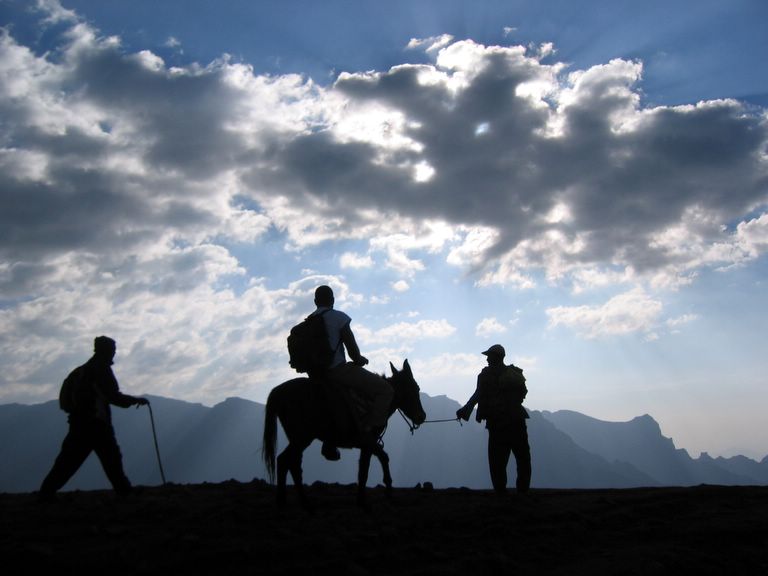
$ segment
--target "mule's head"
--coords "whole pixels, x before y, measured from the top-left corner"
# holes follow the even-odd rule
[[[407,359],[406,358],[402,370],[397,370],[394,365],[390,363],[391,370],[393,375],[391,381],[394,391],[394,404],[396,408],[402,410],[405,415],[412,420],[414,424],[418,426],[426,420],[426,415],[422,406],[420,398],[419,387],[413,376],[412,371]]]

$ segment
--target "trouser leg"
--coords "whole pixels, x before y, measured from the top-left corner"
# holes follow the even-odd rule
[[[517,463],[517,492],[527,492],[531,485],[531,450],[528,444],[528,434],[526,433],[525,437],[516,442],[512,449]]]
[[[498,435],[489,430],[488,449],[488,457],[491,480],[494,490],[499,493],[506,492],[507,476],[506,470],[511,450],[509,442]]]
[[[69,430],[62,444],[61,449],[51,469],[40,487],[41,494],[52,495],[63,487],[85,461],[93,448],[90,437],[82,425],[70,424]]]
[[[110,424],[100,424],[95,432],[94,449],[108,478],[116,492],[121,493],[126,493],[131,491],[131,484],[124,472],[122,461],[122,455],[114,434],[114,430]]]
[[[531,476],[532,471],[530,449],[525,422],[522,422],[522,430],[518,430],[513,440],[512,451],[516,459],[517,475],[516,487],[518,492],[527,492],[530,486]]]

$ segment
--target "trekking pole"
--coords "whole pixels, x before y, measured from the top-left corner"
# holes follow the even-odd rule
[[[162,464],[159,448],[157,437],[155,424],[151,404],[147,400],[147,405],[149,409],[151,423],[153,435],[155,449],[161,477],[163,485],[166,485],[166,481]]]

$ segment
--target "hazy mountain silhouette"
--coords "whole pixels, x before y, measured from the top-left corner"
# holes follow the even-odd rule
[[[715,484],[768,484],[768,457],[759,462],[744,457],[712,458],[705,454],[693,460],[685,450],[676,449],[672,440],[663,436],[657,423],[647,414],[624,423],[604,422],[572,411],[542,412],[530,410],[529,432],[533,461],[533,488],[621,488],[645,486]],[[264,405],[233,397],[212,407],[176,400],[151,396],[166,479],[174,483],[220,482],[231,479],[245,482],[267,476],[260,457]],[[449,487],[490,488],[486,451],[486,430],[474,421],[460,425],[455,422],[425,424],[412,435],[397,413],[390,420],[385,439],[395,485],[407,487],[430,481],[436,488]],[[34,405],[0,405],[0,492],[28,492],[36,490],[53,462],[66,432],[66,416],[55,401]],[[123,454],[126,473],[135,485],[158,485],[160,478],[147,408],[115,410],[112,417]],[[355,483],[358,451],[343,450],[341,462],[326,462],[320,454],[319,443],[315,443],[304,453],[305,482]],[[108,482],[93,455],[71,480],[64,490],[108,488]],[[430,420],[454,417],[459,403],[444,396],[432,397],[422,394],[422,403]],[[380,482],[381,475],[378,465],[372,464],[369,486]],[[282,434],[278,441],[278,450],[286,445]]]
[[[694,485],[703,483],[712,484],[735,485],[755,483],[768,483],[768,458],[760,463],[742,456],[728,459],[723,458],[713,459],[704,453],[697,459],[692,459],[686,450],[675,448],[672,439],[664,437],[657,422],[650,415],[639,416],[627,422],[604,422],[576,412],[563,410],[555,412],[542,411],[542,416],[565,433],[578,445],[588,451],[614,463],[624,462],[657,480],[660,485]]]

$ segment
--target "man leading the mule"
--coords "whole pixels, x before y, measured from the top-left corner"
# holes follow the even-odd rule
[[[466,404],[456,412],[457,417],[467,421],[476,405],[478,405],[476,417],[477,423],[485,419],[488,432],[488,459],[491,479],[494,490],[501,495],[506,494],[507,474],[506,469],[511,452],[515,456],[517,468],[517,493],[525,493],[529,489],[531,477],[531,461],[526,422],[529,417],[522,405],[527,393],[524,376],[521,369],[513,365],[504,365],[505,350],[501,345],[495,344],[482,353],[487,357],[487,366],[478,374],[476,390]]]

